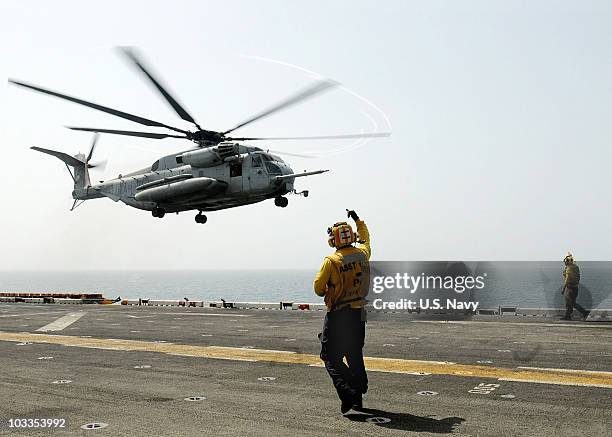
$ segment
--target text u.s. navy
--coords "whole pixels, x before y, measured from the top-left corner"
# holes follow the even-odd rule
[[[446,306],[443,306],[443,300],[438,298],[402,299],[395,301],[386,301],[380,297],[372,301],[373,308],[377,310],[425,310],[429,309],[438,310],[447,309],[470,310],[474,311],[478,308],[479,302],[472,302],[455,299],[446,299]]]

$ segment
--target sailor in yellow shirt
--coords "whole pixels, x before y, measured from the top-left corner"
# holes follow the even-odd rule
[[[335,253],[326,257],[314,281],[314,290],[317,295],[323,296],[327,307],[323,330],[319,335],[322,347],[320,356],[332,380],[341,401],[341,411],[343,415],[352,408],[358,410],[362,409],[362,394],[367,393],[368,381],[363,359],[363,349],[365,337],[365,305],[369,287],[369,259],[371,254],[369,233],[366,225],[355,212],[347,210],[348,216],[356,222],[357,236],[353,231],[352,227],[346,222],[337,223],[328,229],[328,244],[336,249]],[[355,248],[354,243],[360,243]]]
[[[571,316],[575,307],[583,316],[584,321],[588,317],[589,312],[576,302],[579,289],[580,275],[580,270],[574,259],[572,254],[569,253],[564,259],[564,263],[565,267],[563,272],[564,284],[561,292],[564,296],[566,305],[566,312],[562,320],[572,320]]]

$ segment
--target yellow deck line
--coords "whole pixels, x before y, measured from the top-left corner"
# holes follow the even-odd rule
[[[315,366],[322,363],[318,355],[302,354],[289,351],[277,351],[215,346],[203,346],[167,343],[157,343],[150,341],[92,338],[85,338],[73,336],[30,333],[24,332],[20,333],[0,332],[0,341],[43,343],[99,349],[152,352],[183,356],[245,361],[258,361]],[[549,384],[588,386],[607,388],[612,388],[612,374],[577,370],[569,372],[563,369],[517,369],[488,366],[460,364],[432,361],[371,357],[366,357],[364,360],[368,371],[413,374],[417,372],[465,377],[475,377]]]

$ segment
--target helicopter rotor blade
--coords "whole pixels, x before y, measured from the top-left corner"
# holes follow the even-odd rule
[[[289,97],[283,100],[269,108],[247,119],[230,129],[222,133],[224,135],[270,115],[274,113],[287,108],[323,92],[333,87],[338,85],[338,83],[329,79],[324,80],[320,80]]]
[[[159,122],[124,112],[90,102],[74,97],[63,94],[27,83],[9,79],[9,82],[22,87],[60,98],[104,112],[141,124],[148,126],[156,126],[165,128],[186,134],[188,134],[187,131],[163,124]]]
[[[318,156],[314,155],[310,155],[294,153],[277,151],[269,149],[265,151],[278,155],[284,155],[288,156],[304,158],[311,159],[318,158]]]
[[[311,140],[334,139],[369,138],[383,137],[387,137],[392,134],[389,132],[381,132],[379,133],[374,133],[352,134],[340,135],[318,136],[290,137],[251,137],[231,138],[227,138],[227,140],[243,141],[270,140]]]
[[[92,128],[74,127],[66,126],[67,128],[72,130],[113,134],[147,138],[158,139],[171,138],[175,138],[188,139],[188,136],[173,135],[171,134],[155,133],[132,131],[119,130]]]
[[[134,66],[144,74],[170,105],[179,116],[184,120],[193,123],[198,129],[202,129],[192,116],[187,111],[161,84],[150,72],[150,68],[146,68],[133,49],[128,47],[119,47],[120,51],[134,64]]]
[[[94,151],[95,148],[99,137],[99,133],[97,132],[95,132],[93,137],[89,152],[86,159],[86,163],[88,163],[91,159],[93,155]]]

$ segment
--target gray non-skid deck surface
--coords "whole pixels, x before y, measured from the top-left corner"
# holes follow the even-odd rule
[[[37,435],[127,435],[146,436],[213,435],[390,435],[412,433],[424,436],[444,434],[495,436],[532,435],[609,435],[612,428],[612,388],[505,381],[477,376],[433,375],[370,372],[370,391],[365,399],[369,414],[353,412],[344,418],[339,412],[339,400],[323,367],[262,361],[255,362],[180,356],[157,352],[108,350],[40,343],[20,345],[13,341],[0,340],[0,419],[61,417],[68,420],[67,431],[9,431],[4,424],[0,434]],[[603,323],[561,322],[553,320],[493,317],[454,322],[430,321],[399,314],[382,317],[372,315],[368,324],[365,356],[448,362],[460,364],[506,368],[528,367],[612,371],[612,325]],[[129,339],[147,342],[164,341],[177,344],[291,351],[301,354],[318,355],[322,312],[258,310],[233,310],[169,307],[121,307],[117,306],[0,304],[0,331],[6,333],[33,332],[67,314],[84,311],[85,315],[60,331],[41,333],[47,335],[90,336],[97,339]],[[501,385],[488,394],[470,393],[480,383]],[[106,429],[82,430],[79,426],[93,422],[107,423]],[[391,421],[377,424],[364,421],[369,417],[386,417]],[[191,396],[205,396],[206,400],[191,402],[183,400]],[[422,391],[438,392],[428,396],[416,394]],[[263,382],[257,378],[269,376],[276,379]],[[67,384],[52,384],[57,380],[72,380]]]

